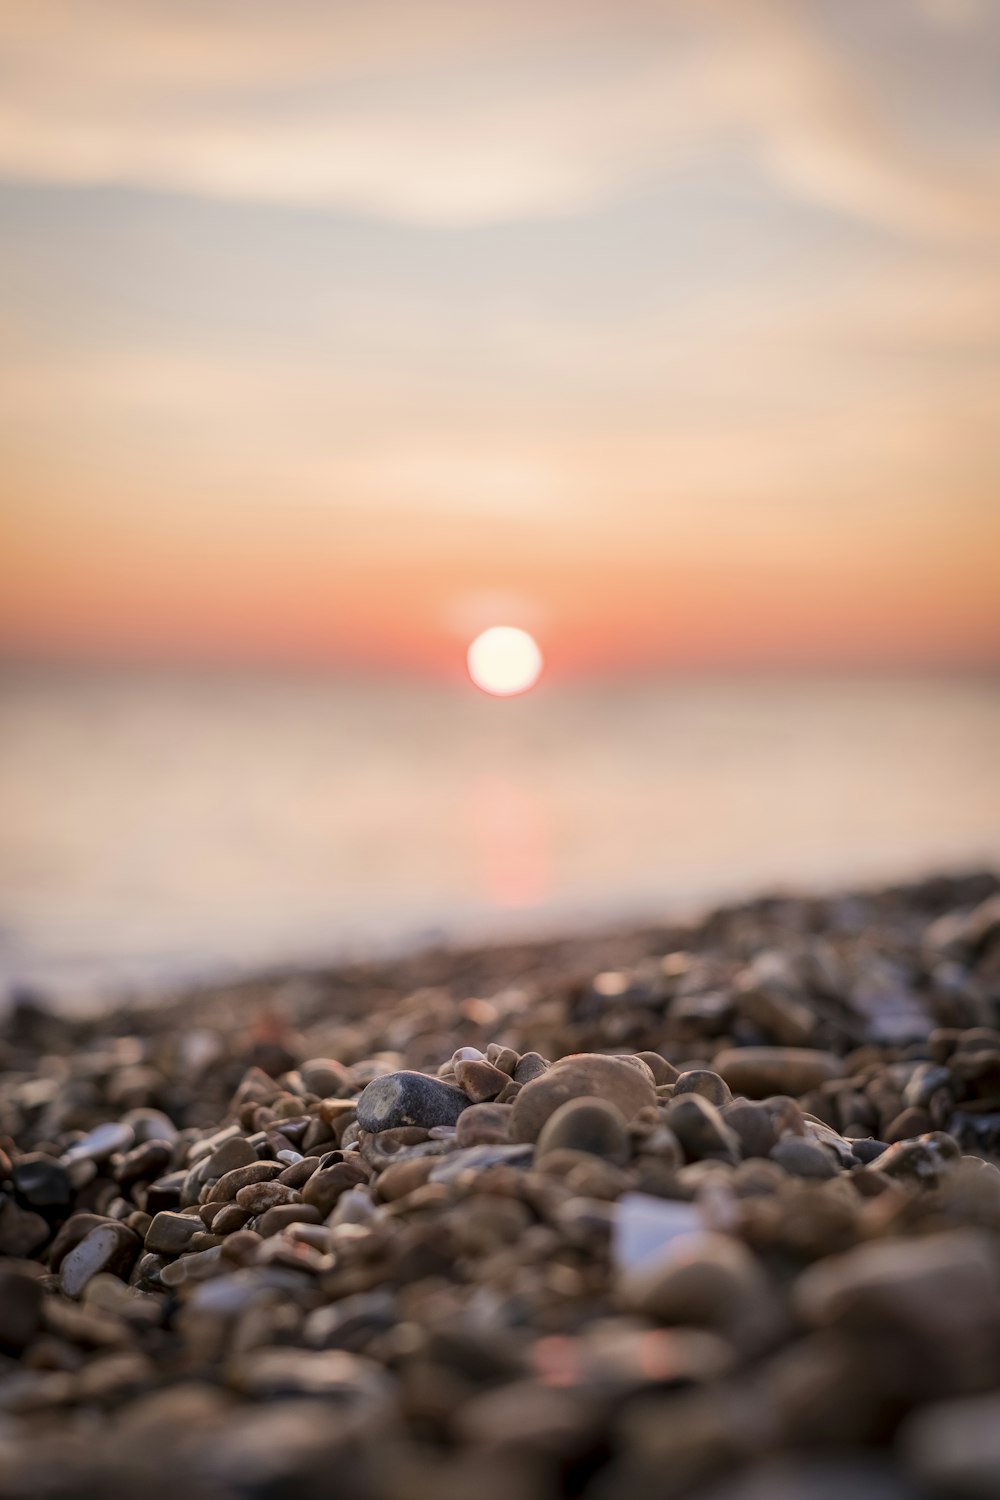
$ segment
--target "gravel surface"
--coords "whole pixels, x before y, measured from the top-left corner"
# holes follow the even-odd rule
[[[547,943],[424,953],[401,961],[258,979],[81,1020],[50,1012],[38,997],[15,996],[0,1039],[0,1500],[185,1496],[187,1500],[507,1500],[660,1500],[937,1500],[996,1500],[1000,1470],[1000,880],[979,873],[875,892],[752,901],[680,926]]]

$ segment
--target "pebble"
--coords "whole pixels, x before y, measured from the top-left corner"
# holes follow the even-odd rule
[[[116,1153],[123,1153],[129,1150],[136,1141],[132,1127],[122,1122],[108,1122],[98,1126],[64,1152],[62,1159],[64,1165],[84,1160],[102,1163]]]
[[[762,1104],[741,1099],[725,1106],[722,1110],[723,1119],[728,1127],[734,1131],[739,1140],[741,1153],[744,1158],[767,1158],[777,1142],[778,1137],[772,1113]]]
[[[361,1093],[357,1107],[357,1120],[362,1129],[376,1133],[404,1126],[454,1125],[463,1111],[470,1106],[470,1099],[465,1093],[425,1074],[412,1071],[399,1071],[372,1080]]]
[[[552,1151],[564,1149],[589,1153],[620,1165],[626,1165],[631,1155],[629,1136],[621,1112],[613,1105],[601,1099],[580,1097],[563,1103],[545,1122],[537,1140],[536,1157],[540,1160]]]
[[[725,1106],[732,1101],[732,1093],[726,1082],[715,1072],[703,1069],[695,1069],[680,1073],[673,1085],[673,1098],[688,1093],[696,1094],[704,1098],[717,1107]]]
[[[726,1049],[716,1055],[713,1066],[734,1092],[756,1100],[775,1095],[802,1096],[841,1075],[842,1061],[832,1053],[792,1047],[762,1047]]]
[[[778,1164],[786,1172],[796,1177],[827,1180],[837,1176],[837,1164],[830,1152],[820,1145],[802,1137],[789,1135],[782,1138],[770,1152],[770,1160]]]
[[[455,1079],[461,1089],[473,1103],[481,1103],[493,1100],[511,1081],[506,1074],[483,1058],[482,1060],[459,1060],[455,1067]]]
[[[206,1202],[226,1202],[235,1200],[238,1194],[243,1188],[255,1183],[267,1182],[278,1176],[284,1169],[282,1164],[274,1161],[257,1161],[231,1170],[219,1178],[209,1190]]]
[[[38,1151],[18,1158],[13,1162],[12,1175],[16,1193],[26,1206],[44,1211],[67,1208],[71,1200],[71,1186],[68,1173],[64,1165],[54,1158]]]
[[[483,1144],[501,1144],[507,1142],[512,1105],[489,1104],[474,1105],[461,1113],[455,1127],[455,1142],[460,1147]]]
[[[706,1230],[675,1236],[662,1250],[624,1273],[619,1282],[619,1295],[624,1307],[663,1323],[726,1328],[738,1323],[767,1290],[764,1275],[750,1251],[733,1238]]]
[[[236,1136],[224,1142],[207,1158],[206,1175],[208,1179],[220,1179],[232,1171],[258,1162],[257,1153],[244,1136]]]
[[[560,1060],[543,1073],[524,1085],[513,1104],[510,1126],[511,1139],[517,1141],[536,1141],[547,1119],[568,1100],[581,1097],[591,1097],[601,1099],[617,1108],[626,1122],[634,1118],[643,1108],[656,1106],[656,1094],[649,1068],[630,1059],[590,1054],[578,1054]]]
[[[189,1248],[192,1240],[202,1227],[202,1221],[195,1216],[163,1211],[154,1216],[145,1235],[144,1246],[148,1252],[166,1255],[179,1255]]]
[[[714,1158],[735,1164],[739,1159],[739,1137],[727,1124],[720,1111],[699,1093],[676,1096],[670,1100],[665,1111],[666,1123],[680,1144],[688,1161],[700,1161],[706,1158]]]
[[[263,1213],[272,1208],[299,1202],[299,1193],[279,1181],[251,1183],[237,1192],[235,1201],[237,1205],[252,1214]]]
[[[92,1277],[103,1272],[122,1277],[127,1276],[142,1247],[139,1237],[125,1225],[109,1218],[91,1229],[64,1257],[60,1265],[59,1282],[61,1291],[72,1300],[78,1298]]]

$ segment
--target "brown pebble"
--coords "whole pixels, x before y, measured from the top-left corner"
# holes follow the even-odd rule
[[[140,1238],[119,1221],[107,1219],[90,1230],[66,1255],[62,1261],[59,1276],[60,1288],[66,1296],[75,1299],[79,1297],[87,1283],[94,1276],[104,1271],[117,1276],[127,1276],[141,1249]]]
[[[714,1070],[723,1077],[733,1091],[755,1099],[778,1095],[802,1096],[842,1073],[842,1061],[832,1053],[802,1048],[782,1047],[748,1047],[723,1050],[713,1060]]]
[[[234,1203],[228,1203],[221,1206],[221,1211],[212,1219],[212,1231],[217,1235],[226,1236],[243,1228],[249,1220],[251,1216],[247,1210]]]
[[[504,1072],[485,1060],[460,1060],[455,1067],[455,1078],[458,1085],[475,1104],[492,1100],[506,1087],[510,1080]]]
[[[270,1181],[281,1173],[283,1167],[281,1163],[272,1161],[258,1161],[230,1171],[220,1178],[209,1191],[206,1201],[210,1202],[235,1200],[239,1191],[251,1184]]]
[[[714,1071],[702,1069],[695,1069],[680,1073],[674,1084],[673,1098],[688,1093],[698,1094],[717,1107],[722,1107],[732,1101],[732,1093],[726,1082]]]
[[[299,1201],[298,1192],[279,1181],[251,1183],[237,1192],[235,1200],[238,1206],[254,1214],[259,1214],[279,1205],[285,1205]]]
[[[660,1086],[674,1083],[679,1075],[678,1070],[666,1059],[658,1053],[651,1051],[642,1051],[634,1054],[650,1068],[656,1085]]]
[[[311,1205],[302,1203],[285,1203],[269,1208],[258,1220],[258,1231],[262,1237],[267,1238],[296,1223],[315,1225],[321,1223],[321,1215],[318,1209]]]
[[[164,1211],[154,1217],[145,1236],[145,1249],[149,1252],[168,1255],[179,1255],[189,1248],[192,1240],[204,1227],[201,1217]]]
[[[319,1170],[312,1175],[302,1191],[302,1201],[315,1205],[324,1217],[332,1210],[342,1192],[357,1184],[368,1180],[368,1175],[362,1163],[357,1161],[344,1161],[328,1168]]]
[[[234,1170],[255,1163],[258,1159],[257,1154],[245,1137],[236,1136],[222,1143],[207,1160],[205,1170],[206,1180],[219,1179]]]
[[[511,1109],[511,1105],[494,1103],[474,1105],[460,1115],[455,1127],[457,1144],[461,1147],[483,1144],[502,1144],[507,1142]]]
[[[627,1163],[631,1154],[629,1136],[620,1109],[602,1099],[581,1097],[568,1100],[547,1118],[539,1135],[536,1150],[536,1160],[541,1160],[550,1152],[564,1149],[589,1153],[620,1165]]]
[[[441,1158],[429,1157],[419,1157],[393,1163],[379,1175],[376,1186],[378,1195],[383,1201],[394,1201],[407,1195],[427,1182],[431,1172],[439,1162]]]
[[[648,1067],[631,1059],[584,1053],[572,1055],[556,1062],[543,1074],[523,1086],[514,1103],[509,1136],[515,1142],[536,1140],[547,1119],[567,1100],[584,1096],[602,1099],[617,1107],[627,1123],[646,1106],[656,1104],[655,1088]]]

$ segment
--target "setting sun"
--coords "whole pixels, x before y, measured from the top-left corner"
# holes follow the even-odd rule
[[[468,669],[472,681],[484,691],[495,696],[512,696],[527,691],[537,682],[543,667],[543,659],[539,646],[531,635],[518,627],[496,626],[481,633],[469,646],[467,657]]]

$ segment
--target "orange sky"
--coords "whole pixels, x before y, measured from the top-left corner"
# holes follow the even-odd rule
[[[0,119],[0,462],[0,651],[15,655],[304,661],[457,671],[469,636],[499,619],[535,630],[553,666],[572,671],[717,664],[982,663],[1000,659],[1000,169],[1000,19],[976,0],[786,5],[779,0],[635,0],[565,7],[445,0],[270,7],[216,0],[192,10],[157,0],[35,0],[30,8],[0,1],[0,64],[13,82]]]

